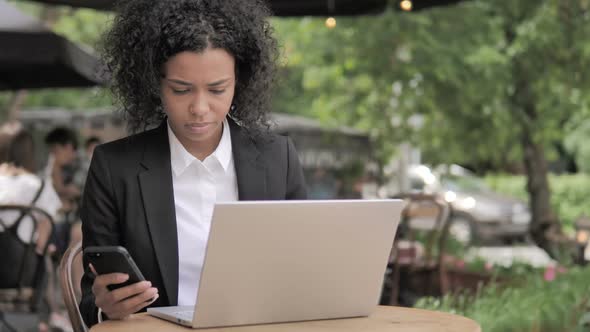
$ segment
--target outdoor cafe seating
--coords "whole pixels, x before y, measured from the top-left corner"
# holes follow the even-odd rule
[[[47,219],[50,225],[50,234],[53,230],[54,222],[50,215],[40,208],[24,205],[0,205],[0,213],[13,213],[19,216],[19,220],[26,218],[32,222],[32,231],[29,239],[25,242],[18,235],[17,230],[19,222],[9,226],[0,217],[0,225],[3,230],[0,234],[0,251],[2,255],[0,262],[0,270],[4,272],[0,276],[0,312],[3,316],[2,321],[9,321],[11,326],[20,330],[30,328],[30,324],[37,324],[38,317],[48,315],[48,304],[45,295],[48,284],[48,276],[50,272],[46,264],[49,242],[44,245],[40,252],[36,252],[37,243],[34,238],[42,217]]]
[[[453,257],[451,247],[459,245],[450,235],[450,230],[453,214],[452,206],[439,195],[419,193],[408,193],[394,197],[409,201],[403,213],[392,249],[384,282],[381,304],[411,306],[419,297],[432,296],[438,297],[449,293],[474,291],[492,280],[492,275],[487,273],[470,271],[457,266],[459,262]],[[500,277],[495,281],[502,281]]]

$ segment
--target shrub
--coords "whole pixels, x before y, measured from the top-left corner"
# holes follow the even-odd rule
[[[576,268],[558,276],[554,281],[545,281],[543,273],[529,274],[521,287],[503,288],[493,285],[484,288],[474,295],[462,294],[445,296],[441,299],[433,298],[424,298],[418,301],[416,307],[459,314],[475,320],[481,325],[483,331],[490,332],[519,332],[588,331],[590,326],[586,325],[590,310],[590,268]]]
[[[555,212],[562,223],[565,232],[571,235],[574,229],[574,221],[583,215],[590,216],[590,204],[588,204],[588,198],[590,198],[590,175],[582,174],[577,174],[573,175],[550,175],[551,202]],[[526,180],[524,176],[499,175],[486,176],[486,181],[494,190],[507,195],[523,199],[528,201],[528,194],[526,190]]]

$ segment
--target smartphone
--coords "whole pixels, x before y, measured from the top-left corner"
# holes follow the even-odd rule
[[[118,246],[91,246],[84,249],[84,256],[93,266],[96,271],[99,275],[113,273],[124,273],[130,276],[126,282],[119,284],[115,284],[107,286],[110,291],[145,280],[142,274],[130,255],[124,247]]]

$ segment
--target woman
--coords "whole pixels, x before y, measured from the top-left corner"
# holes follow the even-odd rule
[[[270,134],[267,120],[278,49],[268,21],[269,12],[261,0],[132,0],[122,2],[111,30],[106,34],[104,51],[106,64],[111,75],[113,92],[120,102],[131,129],[140,130],[155,126],[156,128],[95,148],[85,188],[81,212],[84,247],[100,245],[120,245],[126,247],[147,280],[112,291],[106,286],[123,282],[128,277],[119,273],[94,276],[88,270],[82,282],[83,296],[80,307],[86,323],[93,326],[100,318],[122,319],[149,306],[194,305],[213,207],[217,201],[305,199],[306,193],[302,170],[292,143],[288,138]]]
[[[34,145],[32,136],[17,123],[7,123],[0,127],[0,205],[28,205],[37,207],[48,213],[55,221],[58,211],[62,206],[61,202],[51,183],[45,183],[35,174]],[[42,214],[34,214],[38,224],[28,215],[21,215],[19,211],[4,210],[0,212],[0,251],[4,257],[0,260],[0,288],[16,288],[20,286],[30,287],[34,286],[37,268],[41,264],[45,263],[49,279],[53,280],[53,270],[50,259],[43,257],[52,231],[52,225],[46,216]],[[49,317],[43,316],[38,328],[40,332],[49,330],[48,319],[50,326],[64,326],[67,321],[58,311],[55,301],[53,282],[49,281],[47,288],[47,298],[49,306]],[[36,259],[21,260],[26,254],[26,244],[35,243]]]
[[[31,205],[42,209],[55,219],[57,213],[61,206],[59,198],[51,185],[47,185],[35,174],[34,147],[32,136],[16,123],[7,123],[0,128],[0,204],[7,205]],[[39,222],[36,226],[30,216],[20,217],[20,213],[15,211],[0,211],[0,232],[5,232],[13,229],[22,243],[31,243],[31,240],[35,242],[38,254],[42,254],[51,232],[51,226],[48,220],[42,216],[38,216]]]

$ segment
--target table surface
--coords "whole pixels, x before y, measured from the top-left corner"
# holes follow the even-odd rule
[[[355,331],[371,331],[375,332],[388,331],[421,332],[429,332],[433,331],[444,332],[481,332],[479,325],[474,321],[464,317],[441,312],[408,308],[385,306],[379,306],[370,317],[360,318],[338,319],[275,324],[206,329],[206,331],[219,332],[229,332],[282,331],[287,332],[304,330],[308,332]],[[145,313],[133,315],[128,319],[120,321],[106,321],[91,328],[89,332],[106,332],[171,331],[191,331],[191,329],[150,316]]]

